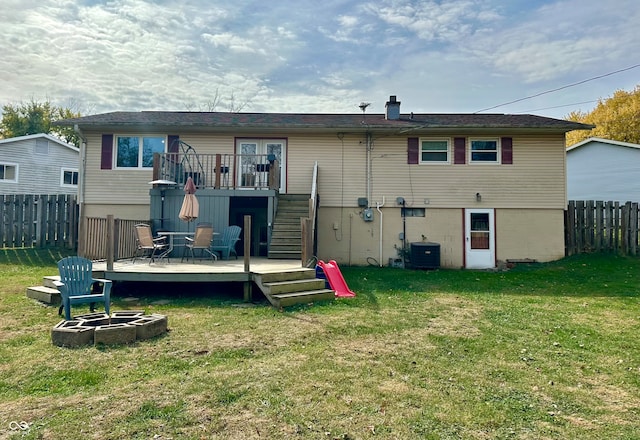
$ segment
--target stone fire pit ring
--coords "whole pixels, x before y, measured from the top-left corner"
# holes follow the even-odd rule
[[[53,345],[73,348],[88,345],[109,345],[128,344],[162,335],[168,331],[168,320],[165,315],[157,314],[146,315],[144,311],[121,311],[113,312],[110,316],[104,313],[94,313],[76,316],[70,321],[63,320],[53,327],[51,335]]]

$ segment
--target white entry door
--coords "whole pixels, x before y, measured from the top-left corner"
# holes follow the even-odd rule
[[[285,192],[286,178],[286,141],[282,139],[238,139],[236,146],[236,154],[241,155],[236,175],[238,180],[237,185],[241,187],[246,187],[263,186],[268,180],[268,169],[266,166],[267,155],[273,155],[278,161],[280,168],[280,192]],[[254,155],[265,155],[263,157]]]
[[[495,267],[495,236],[494,209],[465,209],[465,267],[471,269],[486,269]]]

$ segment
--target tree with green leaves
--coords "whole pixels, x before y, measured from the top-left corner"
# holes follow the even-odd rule
[[[578,111],[569,113],[564,119],[593,125],[597,127],[589,131],[574,131],[567,134],[566,141],[568,147],[590,137],[595,137],[632,143],[640,143],[640,84],[632,91],[617,90],[612,96],[604,100],[600,99],[596,107],[589,113]]]
[[[71,127],[52,126],[53,122],[64,119],[80,117],[81,114],[70,109],[56,106],[49,101],[39,102],[32,99],[30,102],[17,104],[7,104],[2,107],[2,119],[0,122],[0,137],[4,138],[8,138],[41,133],[46,133],[55,136],[68,143],[78,146],[80,145],[80,138]]]

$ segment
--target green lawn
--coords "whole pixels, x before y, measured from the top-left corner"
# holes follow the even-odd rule
[[[26,286],[40,284],[41,276],[55,274],[55,262],[62,252],[0,251],[0,438],[67,439],[250,439],[255,438],[352,439],[635,439],[640,425],[640,259],[600,255],[577,256],[549,264],[521,265],[507,272],[437,270],[425,271],[365,267],[341,268],[356,297],[278,311],[264,304],[242,304],[242,289],[231,285],[198,288],[186,293],[181,286],[143,288],[139,285],[120,285],[115,290],[113,310],[142,309],[167,315],[171,331],[165,336],[128,346],[69,349],[51,345],[50,330],[60,319],[56,308],[43,306],[25,297]],[[25,421],[30,425],[27,431],[10,430],[11,421]]]

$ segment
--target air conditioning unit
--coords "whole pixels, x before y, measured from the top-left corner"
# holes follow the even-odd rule
[[[440,244],[429,242],[415,242],[410,244],[410,264],[412,268],[419,269],[436,269],[440,267]]]

